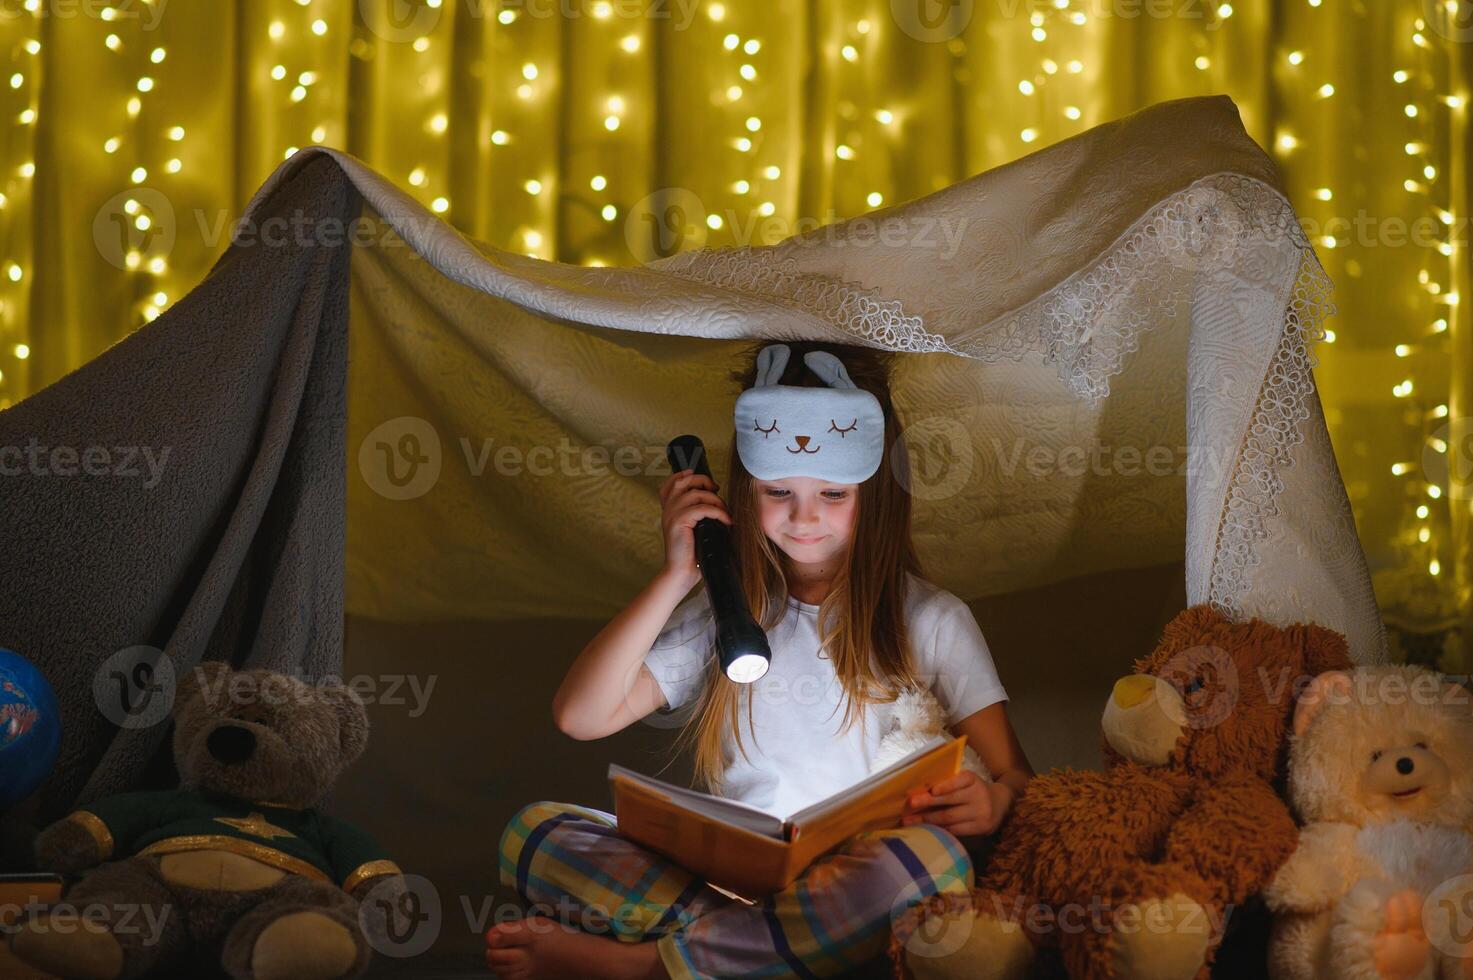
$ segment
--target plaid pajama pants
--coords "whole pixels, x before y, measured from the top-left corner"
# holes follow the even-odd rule
[[[754,905],[730,898],[667,859],[620,837],[606,814],[569,804],[542,802],[525,807],[508,823],[499,844],[500,879],[536,911],[624,941],[656,940],[658,954],[671,978],[809,978],[837,976],[885,953],[893,924],[909,907],[938,892],[966,893],[973,884],[973,864],[962,844],[945,829],[925,824],[859,835],[819,859],[786,889]]]

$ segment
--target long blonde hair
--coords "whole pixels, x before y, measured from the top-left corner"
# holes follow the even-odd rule
[[[845,693],[844,727],[861,720],[864,705],[892,700],[902,687],[916,684],[906,623],[907,572],[922,575],[911,535],[910,464],[901,438],[902,426],[893,408],[889,383],[890,355],[872,348],[789,340],[791,355],[780,385],[821,386],[825,383],[806,368],[803,357],[809,350],[826,350],[841,359],[855,385],[877,396],[885,416],[884,450],[880,469],[858,487],[857,513],[848,555],[818,613],[820,648],[827,653]],[[739,575],[753,618],[765,630],[771,630],[786,613],[788,592],[781,551],[764,535],[759,517],[757,486],[733,448],[724,496],[732,518],[734,551]],[[724,749],[729,734],[745,757],[739,726],[742,686],[724,676],[713,657],[699,698],[679,743],[693,748],[695,776],[713,791],[718,788],[725,764]],[[764,341],[747,351],[745,368],[733,371],[730,378],[744,390],[755,383],[757,352],[769,343]],[[748,697],[747,710],[750,727],[752,704]]]

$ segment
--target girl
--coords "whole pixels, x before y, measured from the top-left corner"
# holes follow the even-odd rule
[[[995,779],[988,783],[968,770],[911,796],[899,828],[858,836],[817,861],[790,887],[756,904],[734,899],[652,852],[620,838],[608,814],[567,804],[535,803],[514,816],[500,840],[501,880],[535,907],[547,903],[573,915],[577,924],[536,916],[488,930],[486,962],[500,977],[813,977],[838,975],[883,953],[892,918],[932,893],[969,890],[974,876],[967,848],[989,842],[1033,773],[1006,716],[1006,695],[974,616],[960,599],[923,579],[910,534],[909,466],[890,394],[887,359],[870,348],[794,342],[753,348],[747,368],[732,375],[744,389],[736,404],[729,513],[714,482],[689,470],[671,474],[660,490],[666,561],[658,576],[579,654],[553,700],[554,718],[564,732],[578,739],[601,739],[656,711],[692,710],[685,731],[697,774],[711,791],[786,816],[865,777],[885,730],[886,708],[906,686],[924,686],[935,695],[954,734],[965,736]],[[693,527],[705,517],[730,525],[739,572],[754,618],[766,630],[773,658],[768,673],[752,685],[730,681],[714,663],[714,625],[704,587],[682,602],[702,578],[694,560]]]

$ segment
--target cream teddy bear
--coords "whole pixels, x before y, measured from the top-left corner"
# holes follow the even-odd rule
[[[1274,980],[1353,978],[1390,980],[1473,980],[1473,725],[1469,690],[1415,666],[1375,666],[1323,673],[1306,686],[1297,705],[1289,749],[1289,797],[1302,826],[1297,849],[1263,894],[1275,917],[1268,969]]]
[[[931,692],[923,687],[913,687],[902,690],[893,702],[887,705],[886,731],[870,764],[870,773],[878,772],[918,751],[937,735],[949,737],[941,707]],[[968,744],[964,750],[963,769],[973,771],[985,782],[992,782],[992,777],[973,748]]]

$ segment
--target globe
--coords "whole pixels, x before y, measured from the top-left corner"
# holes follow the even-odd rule
[[[52,688],[37,668],[16,652],[0,648],[0,808],[8,807],[29,796],[45,779],[52,769],[60,749],[61,727],[58,706]]]

